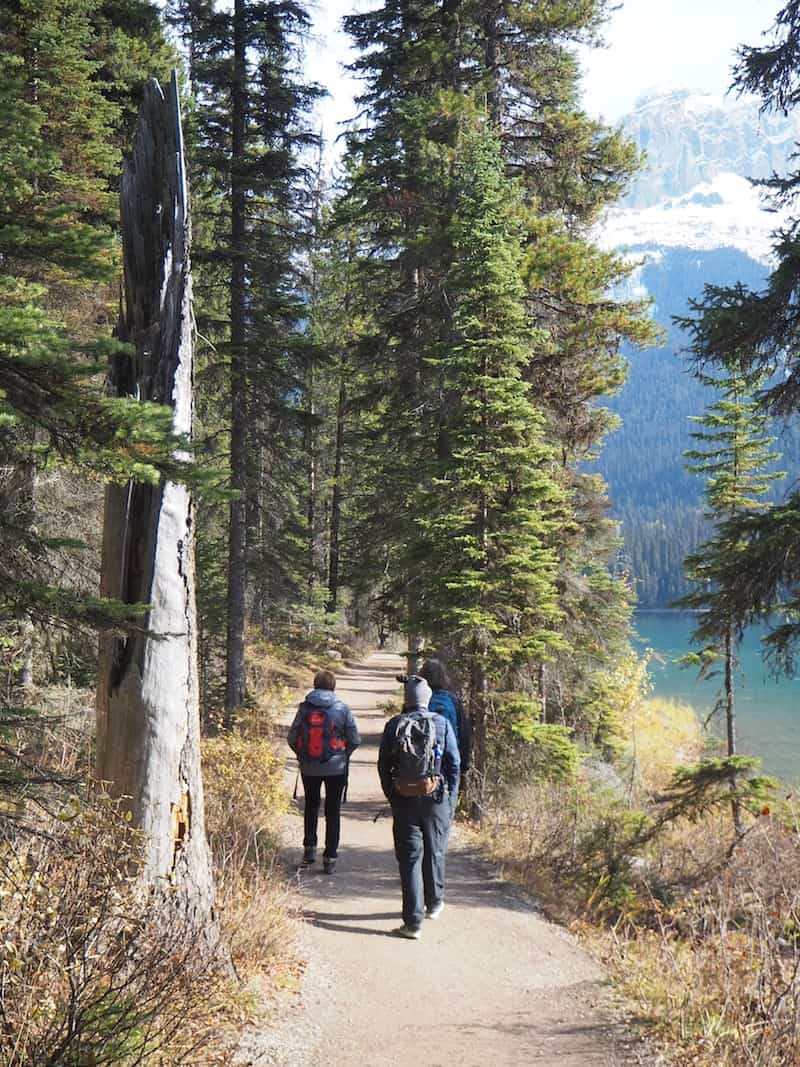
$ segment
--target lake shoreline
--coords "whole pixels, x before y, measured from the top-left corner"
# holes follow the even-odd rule
[[[775,775],[788,783],[795,783],[800,775],[800,714],[800,678],[774,677],[764,665],[761,654],[761,638],[768,630],[768,625],[763,623],[747,629],[738,650],[739,666],[736,672],[737,720],[740,752],[761,758],[764,772]],[[698,679],[696,670],[679,666],[674,660],[697,648],[689,639],[697,613],[671,608],[645,609],[634,612],[633,624],[638,640],[656,653],[649,669],[652,686],[651,695],[689,704],[702,722],[713,711],[721,686],[721,677]],[[712,727],[714,733],[722,732],[716,720]]]

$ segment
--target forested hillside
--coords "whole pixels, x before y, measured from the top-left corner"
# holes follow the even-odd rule
[[[625,554],[634,577],[638,604],[642,607],[664,607],[690,589],[682,562],[708,532],[703,513],[703,481],[686,471],[684,453],[691,445],[692,416],[701,416],[713,392],[694,377],[688,353],[688,338],[672,318],[688,314],[690,301],[701,298],[704,284],[727,285],[739,280],[754,286],[762,283],[767,269],[736,248],[723,248],[713,251],[665,247],[654,253],[648,249],[630,250],[645,257],[635,279],[653,300],[653,316],[664,332],[664,344],[641,351],[625,349],[629,364],[628,379],[619,396],[612,398],[608,408],[620,416],[621,428],[610,436],[597,464],[608,482],[613,514],[622,521]]]
[[[652,300],[652,317],[662,330],[662,344],[642,351],[624,347],[630,370],[624,387],[607,406],[621,418],[621,427],[608,438],[597,465],[608,483],[613,515],[621,520],[626,564],[633,575],[638,605],[645,608],[664,607],[690,590],[682,562],[709,531],[703,517],[703,481],[685,471],[683,452],[690,446],[691,418],[701,416],[714,394],[694,376],[688,336],[673,320],[691,315],[690,303],[701,299],[705,285],[728,286],[738,281],[757,289],[767,276],[771,230],[782,221],[781,213],[768,213],[756,189],[749,189],[744,177],[764,178],[785,166],[796,136],[795,118],[760,113],[751,98],[719,100],[680,90],[645,98],[622,124],[645,154],[645,162],[623,203],[609,214],[604,239],[640,263],[626,291]],[[781,425],[778,449],[786,455],[781,470],[796,471],[797,449],[791,431]],[[779,482],[772,491],[777,498],[786,490]]]

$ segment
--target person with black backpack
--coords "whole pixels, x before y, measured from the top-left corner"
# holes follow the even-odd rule
[[[457,796],[460,768],[458,745],[452,727],[443,716],[427,710],[432,693],[427,681],[418,676],[410,676],[405,683],[403,712],[389,719],[384,729],[378,756],[378,771],[383,791],[391,806],[395,852],[401,879],[403,924],[392,933],[410,939],[419,939],[424,918],[436,919],[444,908],[445,856],[453,810],[453,798]]]
[[[362,743],[351,709],[335,696],[336,678],[332,671],[322,670],[315,675],[313,688],[301,703],[288,733],[287,742],[298,758],[304,793],[304,851],[302,865],[311,866],[316,860],[317,829],[323,783],[325,787],[325,846],[323,854],[323,869],[326,874],[332,874],[335,868],[340,837],[341,806],[346,787],[350,755]]]

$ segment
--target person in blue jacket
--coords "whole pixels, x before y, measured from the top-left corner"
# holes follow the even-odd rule
[[[325,785],[325,846],[323,854],[323,869],[326,874],[334,873],[340,840],[341,806],[346,786],[349,758],[361,742],[357,725],[349,707],[335,696],[336,678],[332,671],[322,670],[315,675],[314,687],[300,704],[287,736],[288,743],[298,758],[304,793],[304,812],[303,865],[314,864],[316,857],[318,817],[321,803],[321,789]]]
[[[436,760],[432,791],[426,795],[406,796],[398,792],[399,783],[396,774],[396,740],[401,719],[408,714],[418,717],[428,715],[428,705],[432,694],[428,683],[419,676],[410,676],[405,683],[403,714],[392,717],[385,726],[379,750],[378,771],[382,788],[392,809],[394,846],[401,880],[403,924],[393,932],[399,937],[419,939],[424,918],[435,919],[441,914],[444,904],[446,850],[453,810],[453,798],[457,795],[460,769],[460,757],[453,729],[443,716],[433,713],[436,738]]]
[[[461,763],[461,782],[471,765],[472,729],[470,720],[466,713],[460,696],[451,687],[451,683],[443,662],[439,658],[428,657],[424,662],[418,674],[427,681],[432,691],[430,709],[444,715],[453,727],[458,745]]]

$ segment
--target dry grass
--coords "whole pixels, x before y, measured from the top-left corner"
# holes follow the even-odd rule
[[[604,957],[637,1016],[681,1067],[789,1067],[800,1062],[800,824],[789,797],[778,810],[750,814],[746,838],[734,849],[730,812],[724,808],[690,823],[685,819],[667,826],[653,838],[639,832],[656,809],[646,798],[667,783],[675,755],[697,755],[703,741],[696,727],[680,708],[673,723],[658,704],[636,718],[636,743],[623,764],[622,789],[586,781],[558,788],[533,785],[520,788],[503,811],[494,813],[479,832],[483,846],[504,875],[527,888],[552,916],[579,929],[594,950]],[[630,760],[635,750],[637,764],[633,775]]]
[[[203,749],[207,831],[214,861],[218,890],[218,900],[223,926],[237,969],[246,978],[263,973],[280,978],[281,969],[294,967],[288,919],[292,910],[284,872],[277,866],[276,857],[281,841],[281,822],[288,805],[282,774],[283,761],[269,740],[237,732],[204,741]]]

